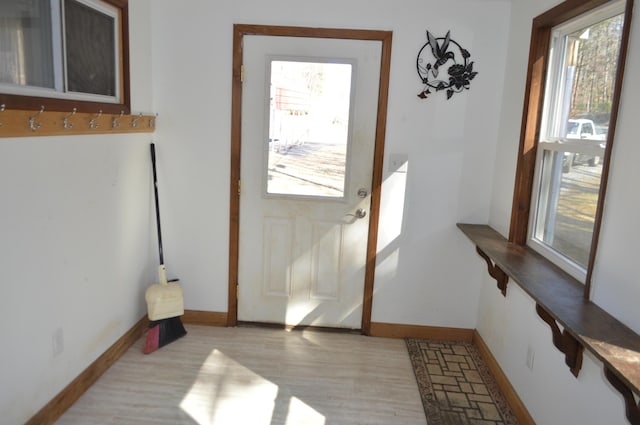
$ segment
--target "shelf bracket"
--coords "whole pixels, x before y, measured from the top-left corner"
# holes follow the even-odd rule
[[[502,295],[506,297],[506,291],[509,278],[507,274],[499,267],[493,263],[486,253],[485,253],[476,245],[476,250],[479,255],[486,261],[489,275],[497,281],[497,285],[500,290]]]
[[[553,345],[565,355],[565,363],[570,369],[573,375],[577,377],[582,366],[583,346],[569,333],[565,329],[561,332],[555,320],[540,304],[536,304],[536,312],[551,328],[553,336]]]
[[[640,403],[637,403],[632,391],[628,388],[626,384],[607,367],[605,365],[604,372],[606,377],[613,387],[617,389],[623,396],[625,403],[626,416],[630,424],[635,425],[640,425]]]

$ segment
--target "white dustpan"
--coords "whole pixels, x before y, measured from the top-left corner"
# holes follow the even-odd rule
[[[184,307],[183,294],[181,286],[175,282],[168,282],[166,278],[166,267],[163,265],[159,265],[159,283],[153,284],[147,288],[145,295],[147,306],[148,317],[151,321],[155,321],[184,315]]]

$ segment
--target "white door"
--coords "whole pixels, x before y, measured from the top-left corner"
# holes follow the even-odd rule
[[[338,327],[355,329],[361,327],[366,255],[380,69],[381,41],[373,41],[245,35],[243,41],[243,79],[240,212],[238,288],[238,321]]]

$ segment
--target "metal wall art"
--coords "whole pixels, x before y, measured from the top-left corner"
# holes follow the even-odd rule
[[[416,64],[418,74],[425,86],[417,96],[425,100],[433,90],[438,91],[446,90],[448,100],[455,94],[470,88],[470,82],[478,73],[473,70],[473,61],[469,61],[470,53],[456,42],[450,38],[450,30],[445,37],[436,37],[427,30],[427,41],[419,51]]]

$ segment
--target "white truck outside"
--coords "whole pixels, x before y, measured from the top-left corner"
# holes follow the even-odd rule
[[[586,163],[590,166],[594,166],[598,165],[603,154],[607,136],[607,131],[600,131],[594,122],[589,119],[579,118],[581,119],[569,119],[567,125],[566,139],[568,147],[577,140],[581,141],[579,148],[588,148],[589,151],[596,151],[598,155],[580,152],[565,152],[563,164],[563,172],[567,172],[571,171],[572,166],[577,164]]]

